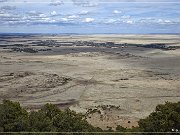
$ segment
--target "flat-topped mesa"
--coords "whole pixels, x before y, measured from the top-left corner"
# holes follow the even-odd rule
[[[68,46],[82,46],[97,47],[104,47],[108,48],[119,47],[124,47],[129,45],[133,45],[132,44],[124,43],[118,43],[107,41],[109,42],[103,42],[99,41],[101,42],[93,41],[80,41],[82,40],[78,41],[80,40],[74,41],[60,41],[56,40],[52,39],[54,40],[40,40],[34,41],[28,44],[31,44],[33,46],[44,46],[53,47]],[[10,46],[22,47],[23,46],[24,48],[24,45],[20,44],[15,44]],[[8,45],[4,46],[2,47],[8,47],[6,46]]]
[[[123,47],[129,45],[126,43],[120,43],[122,44],[111,42],[101,42],[87,41],[75,41],[74,44],[76,46],[84,46],[99,47],[104,47],[108,48],[119,47]]]
[[[32,42],[32,44],[35,44],[39,46],[45,46],[52,45],[56,45],[57,43],[57,41],[55,40],[48,40],[42,41],[44,40],[39,40],[41,41]]]
[[[139,47],[152,48],[166,50],[175,50],[180,48],[180,46],[170,46],[169,44],[159,43],[154,43],[152,44],[148,44],[141,46],[139,44],[138,48]]]
[[[34,53],[37,53],[38,51],[32,48],[21,48],[15,47],[10,49],[13,51],[20,52]]]

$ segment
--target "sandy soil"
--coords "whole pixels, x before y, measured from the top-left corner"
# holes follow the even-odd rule
[[[80,47],[58,47],[49,52],[37,53],[33,54],[21,52],[12,52],[7,49],[0,48],[0,100],[7,99],[18,101],[27,109],[38,109],[46,103],[51,103],[55,104],[61,108],[69,107],[71,109],[82,113],[87,114],[87,120],[95,126],[105,129],[107,126],[115,128],[118,124],[127,127],[137,126],[137,122],[140,118],[144,118],[150,114],[155,108],[156,105],[168,101],[175,102],[180,101],[180,49],[165,51],[157,49],[140,48],[136,47],[118,48],[102,48]],[[113,41],[125,43],[142,43],[166,42],[178,45],[180,43],[179,36],[165,35],[158,35],[154,36],[150,35],[145,36],[129,35],[124,36],[110,35],[102,35],[94,36],[63,36],[48,37],[48,39],[69,40],[84,40]],[[16,37],[8,39],[8,44],[12,44],[15,42],[27,43],[47,38],[39,36],[26,38]],[[89,109],[95,109],[98,111],[88,113]],[[1,40],[0,43],[4,44]]]

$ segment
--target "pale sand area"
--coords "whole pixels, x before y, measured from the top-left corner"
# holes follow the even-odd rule
[[[37,109],[46,103],[52,103],[57,105],[61,108],[67,107],[78,112],[85,113],[90,108],[98,108],[101,112],[101,114],[98,113],[88,114],[88,121],[95,126],[98,126],[105,129],[107,126],[115,128],[117,124],[127,127],[136,126],[139,119],[148,116],[155,108],[157,104],[165,103],[165,101],[175,102],[180,101],[180,49],[174,50],[164,51],[157,49],[131,48],[119,49],[105,49],[104,51],[88,52],[88,47],[84,47],[86,52],[72,53],[70,48],[69,53],[63,54],[59,53],[43,54],[34,54],[9,52],[2,49],[0,51],[0,99],[9,99],[20,102],[25,107],[31,109]],[[154,43],[154,38],[162,42],[168,41],[166,36],[151,36],[150,40]],[[115,108],[107,109],[104,110],[100,107],[96,106],[109,105],[119,106],[119,109]],[[85,38],[85,36],[69,37],[67,36],[68,41],[74,38],[85,39],[89,40],[89,36]],[[170,41],[176,43],[180,41],[176,38],[179,36],[174,36],[174,40]],[[103,38],[109,41],[104,35],[101,37],[90,37],[93,38]],[[143,37],[138,35],[136,41]],[[141,42],[146,42],[145,40],[141,39]],[[112,39],[112,35],[108,38]],[[78,50],[78,47],[73,47]]]

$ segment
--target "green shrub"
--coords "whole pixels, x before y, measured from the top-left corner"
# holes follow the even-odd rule
[[[143,129],[146,132],[171,132],[172,130],[172,129],[180,131],[180,102],[176,103],[174,103],[166,102],[165,105],[158,105],[156,108],[155,112],[151,113],[146,119],[141,119],[139,122],[139,127]]]
[[[21,107],[19,103],[6,100],[5,99],[1,105],[0,103],[0,132],[24,132],[22,131],[31,132],[81,132],[88,132],[103,131],[99,128],[96,128],[91,125],[87,122],[85,118],[82,114],[78,114],[75,112],[68,109],[63,111],[62,111],[54,105],[50,104],[46,104],[41,110],[37,111],[33,111],[28,113],[26,110]]]

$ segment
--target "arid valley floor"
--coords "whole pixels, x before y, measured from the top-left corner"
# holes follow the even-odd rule
[[[144,118],[150,114],[155,108],[157,104],[162,104],[166,101],[175,102],[180,101],[180,39],[179,35],[81,35],[75,35],[73,36],[67,35],[2,35],[0,37],[0,101],[7,99],[20,102],[22,106],[30,110],[38,109],[46,103],[56,104],[59,108],[69,108],[73,110],[87,115],[87,119],[92,125],[100,127],[104,129],[108,126],[113,128],[117,125],[121,125],[127,127],[137,126],[137,122],[140,118]],[[153,47],[143,47],[148,44],[153,44],[171,46],[174,49],[165,49]],[[99,45],[97,46],[88,45],[95,43],[105,43],[110,44],[117,44],[114,46]],[[28,50],[23,49],[28,48]]]

